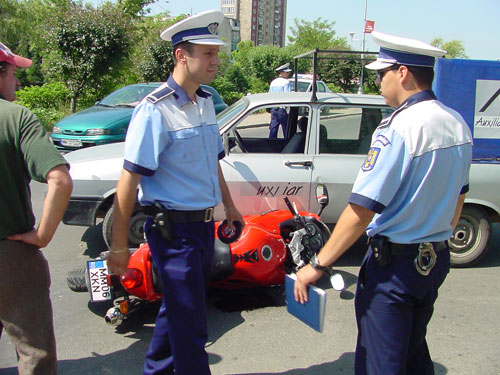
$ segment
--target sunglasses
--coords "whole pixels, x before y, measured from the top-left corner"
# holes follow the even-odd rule
[[[381,81],[382,80],[384,76],[388,71],[397,70],[399,69],[400,65],[396,64],[388,68],[381,70],[377,71],[377,76],[379,81]]]

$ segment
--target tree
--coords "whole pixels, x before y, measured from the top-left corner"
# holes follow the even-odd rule
[[[342,92],[354,92],[357,88],[359,84],[360,62],[356,60],[353,60],[352,55],[329,55],[336,60],[321,60],[318,66],[318,73],[322,80],[328,83],[332,83],[338,89]]]
[[[75,5],[69,7],[65,15],[54,20],[47,34],[47,43],[52,47],[51,51],[44,62],[47,73],[52,77],[62,80],[69,89],[71,111],[75,112],[77,100],[85,88],[99,88],[107,76],[112,75],[121,61],[127,57],[130,43],[130,36],[129,32],[132,28],[130,20],[119,8],[108,3],[99,10],[87,4],[86,8]]]
[[[293,34],[287,37],[290,43],[307,50],[311,50],[315,48],[322,49],[330,49],[335,46],[337,50],[339,47],[343,47],[347,48],[348,44],[346,39],[335,37],[336,33],[334,29],[335,22],[324,21],[320,17],[310,22],[309,21],[294,19],[295,26],[290,28],[291,34]]]
[[[156,40],[152,41],[145,51],[145,59],[139,63],[142,79],[149,82],[156,81],[166,81],[168,77],[173,70],[174,63],[173,58],[173,48],[171,42],[167,42],[159,38]]]
[[[461,40],[453,40],[448,42],[444,42],[443,38],[435,38],[430,44],[447,52],[445,56],[447,58],[457,58],[468,59],[468,57],[465,53],[465,49]]]
[[[173,50],[172,43],[160,39],[160,33],[169,26],[185,18],[187,15],[181,15],[174,18],[169,18],[167,13],[163,13],[153,17],[146,17],[142,19],[141,24],[138,28],[139,32],[138,38],[140,41],[134,46],[132,54],[132,60],[134,61],[141,79],[147,81],[166,81],[169,75],[173,70],[174,63],[173,58]]]
[[[137,17],[141,17],[150,12],[150,9],[146,7],[156,2],[158,0],[119,0],[118,2],[119,6],[123,9],[124,13],[133,18]]]
[[[351,49],[346,38],[336,37],[336,32],[334,29],[335,22],[328,22],[319,18],[311,22],[303,20],[294,20],[296,26],[291,28],[291,34],[288,38],[290,42],[306,51],[312,50],[316,48],[320,50],[350,51]],[[359,61],[352,59],[361,57],[348,54],[336,54],[330,53],[326,55],[320,53],[317,57],[329,57],[333,59],[322,59],[318,60],[317,73],[326,83],[330,83],[343,92],[352,92],[357,84],[360,71],[360,65]],[[299,72],[305,72],[305,70],[299,70]]]

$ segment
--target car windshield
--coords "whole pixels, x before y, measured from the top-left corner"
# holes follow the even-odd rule
[[[302,92],[306,92],[311,84],[310,82],[302,82],[298,81],[297,84],[297,91]],[[293,83],[292,84],[293,86]]]
[[[153,85],[129,85],[117,90],[106,97],[97,104],[103,106],[118,107],[122,106],[125,107],[134,107],[139,104],[142,99],[151,92],[159,86]]]
[[[247,98],[244,97],[239,100],[217,115],[217,121],[220,129],[227,123],[234,118],[238,117],[247,107],[249,103]]]

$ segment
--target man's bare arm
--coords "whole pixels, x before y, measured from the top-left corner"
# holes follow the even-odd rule
[[[123,169],[117,185],[117,189],[115,197],[114,206],[112,228],[112,243],[107,262],[109,267],[113,273],[121,275],[125,272],[128,264],[128,260],[130,255],[128,251],[129,246],[128,239],[129,225],[130,219],[136,200],[137,190],[140,180],[141,175]]]
[[[451,223],[453,231],[456,226],[460,218],[461,213],[463,206],[465,200],[466,194],[460,194],[458,198],[456,207],[455,211],[454,216]]]
[[[66,165],[62,164],[51,169],[47,174],[46,179],[48,187],[47,193],[44,202],[43,209],[38,228],[26,233],[11,235],[7,239],[22,241],[36,246],[40,248],[46,247],[50,242],[64,214],[72,191],[73,185],[72,180]]]

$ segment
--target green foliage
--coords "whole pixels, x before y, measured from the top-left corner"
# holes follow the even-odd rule
[[[123,10],[125,14],[131,17],[139,17],[149,13],[150,9],[146,7],[156,2],[158,0],[119,0],[118,3]]]
[[[235,62],[248,76],[252,76],[268,83],[278,76],[275,70],[278,66],[288,63],[293,67],[293,57],[308,50],[301,47],[294,45],[287,46],[283,48],[275,46],[256,46],[250,41],[243,41],[238,44],[238,50],[233,52],[233,58]],[[298,72],[306,72],[310,70],[311,62],[307,60],[299,60]]]
[[[162,31],[169,26],[185,18],[187,15],[181,15],[172,19],[168,19],[165,13],[152,17],[145,17],[136,25],[138,42],[134,45],[131,56],[139,80],[152,82],[155,81],[166,81],[174,66],[173,55],[173,48],[171,42],[162,41],[159,36]]]
[[[89,6],[85,8],[78,6],[70,7],[65,15],[57,18],[50,27],[47,34],[47,42],[53,48],[44,61],[46,68],[46,73],[50,76],[65,82],[69,90],[72,101],[71,108],[73,112],[76,107],[76,101],[85,88],[100,87],[105,76],[112,75],[122,59],[127,57],[130,40],[129,30],[131,29],[130,19],[123,14],[118,8],[106,3],[100,10]]]
[[[61,82],[44,84],[43,86],[31,86],[18,91],[17,91],[16,95],[18,103],[30,109],[38,117],[45,128],[50,131],[55,123],[69,113],[66,104],[69,97],[69,92],[65,85]]]
[[[173,58],[173,48],[171,42],[164,41],[158,38],[159,39],[153,41],[146,49],[145,53],[145,57],[139,64],[139,68],[143,80],[148,82],[161,81],[166,81],[169,75],[173,70],[174,63]]]
[[[365,69],[364,74],[363,94],[380,94],[380,90],[379,86],[375,84],[376,78],[377,78],[377,74],[376,72],[371,70]]]
[[[447,58],[454,58],[469,59],[465,52],[465,48],[463,45],[462,41],[457,40],[453,40],[448,42],[444,42],[443,38],[435,38],[430,44],[447,52],[445,56]]]
[[[334,29],[335,22],[324,21],[320,17],[310,22],[303,20],[294,19],[295,26],[291,26],[290,30],[292,35],[288,36],[289,42],[305,49],[310,50],[317,48],[320,49],[330,49],[333,45],[338,47],[341,45],[347,46],[347,40],[344,38],[335,38],[336,33]]]
[[[235,86],[229,81],[218,75],[211,84],[212,87],[214,87],[228,105],[230,105],[242,97],[245,93],[238,92]]]
[[[269,83],[255,77],[250,77],[249,80],[250,89],[249,90],[250,93],[258,93],[267,92],[269,89]]]
[[[233,85],[236,91],[240,91],[239,92],[244,94],[249,91],[250,86],[247,77],[244,72],[237,64],[229,66],[225,73],[225,80]]]
[[[159,39],[160,32],[172,24],[186,17],[186,15],[170,18],[168,12],[148,17],[149,6],[157,0],[106,0],[98,6],[93,6],[86,0],[0,0],[0,39],[16,53],[32,59],[33,63],[30,68],[18,70],[18,76],[24,89],[19,92],[19,100],[39,115],[45,125],[50,128],[54,122],[68,113],[68,106],[74,111],[86,108],[118,88],[128,84],[144,81],[165,81],[173,68],[172,45]],[[293,67],[294,57],[316,48],[344,50],[350,49],[346,39],[337,37],[334,28],[335,23],[319,18],[313,21],[296,20],[289,39],[290,44],[283,48],[272,46],[255,46],[252,41],[243,41],[238,44],[238,49],[232,53],[232,60],[222,52],[220,55],[221,63],[214,85],[228,105],[248,93],[267,92],[271,81],[277,76],[275,68],[288,62]],[[318,60],[318,75],[335,91],[356,92],[361,64],[347,56],[346,60]],[[378,92],[373,73],[365,70],[364,92]],[[312,59],[305,58],[298,60],[298,73],[312,73]],[[465,53],[459,54],[461,42],[448,44],[438,40],[454,57],[464,57]],[[56,97],[46,100],[49,90],[53,90]],[[41,93],[37,91],[34,85],[40,86]],[[65,94],[61,94],[61,87],[65,87]]]
[[[321,78],[326,82],[332,84],[338,88],[336,92],[356,92],[358,88],[361,65],[360,61],[354,60],[352,59],[352,55],[341,54],[332,56],[336,58],[343,58],[345,59],[325,60],[321,60],[318,64],[318,72]]]

